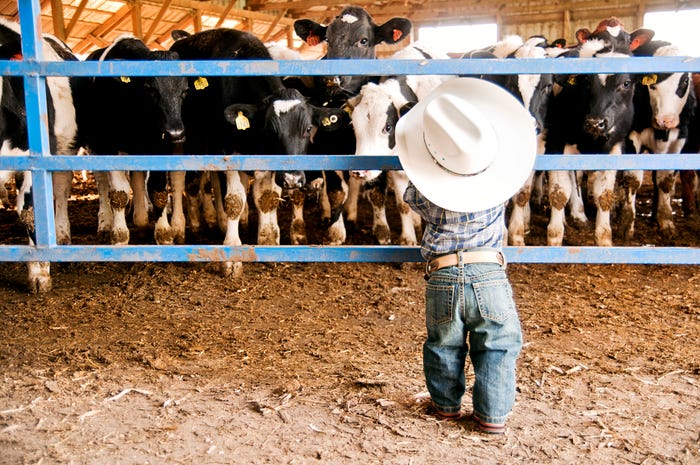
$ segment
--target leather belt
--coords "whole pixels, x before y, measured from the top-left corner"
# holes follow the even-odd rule
[[[457,266],[459,263],[459,255],[461,254],[463,264],[472,263],[495,263],[504,266],[506,265],[505,257],[501,251],[493,250],[478,250],[474,251],[461,251],[452,253],[438,257],[426,263],[426,280],[431,273],[440,269],[451,266]]]

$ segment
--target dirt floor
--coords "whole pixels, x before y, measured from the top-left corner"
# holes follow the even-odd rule
[[[240,279],[223,279],[214,265],[167,263],[90,263],[53,265],[53,292],[37,296],[26,293],[24,264],[2,263],[0,277],[0,464],[523,464],[700,464],[700,269],[696,266],[559,265],[508,265],[526,341],[518,366],[518,393],[506,436],[493,437],[479,433],[471,422],[439,422],[429,412],[422,372],[424,282],[419,264],[250,263]],[[649,200],[641,198],[637,239],[620,245],[651,244],[698,247],[700,226],[678,215],[679,236],[670,240],[660,240],[648,211]],[[71,203],[74,243],[94,241],[96,204],[84,187]],[[0,210],[0,243],[22,243],[25,239],[12,211]],[[537,213],[529,241],[544,244],[545,214]],[[350,243],[370,243],[368,220],[356,227]],[[568,244],[592,242],[592,231],[567,231]],[[469,393],[463,407],[470,411]]]

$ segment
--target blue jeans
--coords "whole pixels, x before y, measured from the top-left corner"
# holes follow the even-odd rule
[[[474,412],[482,421],[490,423],[504,423],[513,406],[515,398],[515,377],[516,361],[522,346],[522,334],[518,314],[504,266],[490,263],[479,263],[443,268],[432,273],[426,287],[426,315],[427,339],[423,348],[424,372],[427,386],[434,404],[442,412],[450,413],[459,411],[465,390],[465,357],[469,353],[475,375],[472,399]]]

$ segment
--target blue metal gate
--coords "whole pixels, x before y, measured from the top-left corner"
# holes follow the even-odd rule
[[[420,262],[419,247],[393,246],[254,246],[192,245],[166,246],[134,245],[118,246],[56,245],[53,211],[51,173],[55,171],[94,170],[287,170],[292,167],[303,170],[336,169],[401,169],[398,158],[389,156],[187,156],[59,156],[50,154],[48,142],[46,76],[158,76],[172,74],[206,76],[235,75],[330,75],[491,74],[534,73],[700,72],[700,58],[687,57],[543,60],[535,59],[501,60],[334,60],[312,61],[192,61],[150,63],[136,62],[43,62],[39,27],[40,9],[38,0],[19,0],[24,59],[20,61],[0,61],[0,75],[24,75],[30,150],[29,156],[0,156],[0,170],[30,170],[33,176],[36,246],[0,245],[0,261],[48,261],[55,262],[116,261],[206,262],[210,261],[317,262]],[[513,263],[617,263],[640,264],[700,264],[700,247],[550,247],[505,247],[506,258]],[[666,155],[614,155],[538,155],[535,170],[571,170],[612,169],[619,170],[700,169],[700,154]]]

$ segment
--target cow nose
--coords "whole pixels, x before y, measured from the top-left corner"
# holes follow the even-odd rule
[[[170,142],[175,143],[183,142],[185,138],[185,128],[174,128],[172,129],[168,129],[165,134]]]
[[[602,134],[606,132],[607,128],[607,120],[604,118],[598,118],[590,117],[585,120],[584,128],[587,133],[594,134]]]

